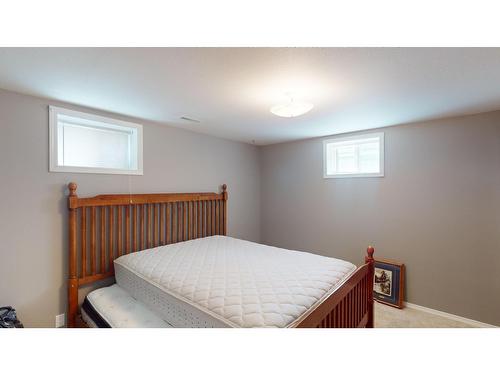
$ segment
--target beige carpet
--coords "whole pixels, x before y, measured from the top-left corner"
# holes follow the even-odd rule
[[[465,323],[425,312],[408,307],[403,309],[399,309],[375,302],[375,327],[378,328],[473,328],[473,326]]]

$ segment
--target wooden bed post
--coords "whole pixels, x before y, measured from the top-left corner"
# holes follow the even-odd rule
[[[78,304],[78,289],[77,266],[77,249],[76,226],[77,222],[76,210],[74,202],[78,199],[76,192],[77,187],[76,183],[72,182],[68,184],[69,192],[68,202],[69,214],[69,264],[68,287],[68,327],[73,328],[76,324],[76,320]]]
[[[223,229],[222,233],[225,237],[227,234],[227,199],[228,201],[227,185],[225,184],[222,185],[223,203],[224,210],[223,214],[224,216],[223,225]]]
[[[367,249],[367,254],[365,257],[365,263],[368,264],[368,280],[370,281],[368,284],[368,319],[366,327],[369,328],[374,328],[374,306],[373,291],[374,269],[374,260],[373,256],[374,252],[374,248],[370,245]]]

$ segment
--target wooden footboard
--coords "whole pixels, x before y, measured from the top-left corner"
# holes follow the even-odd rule
[[[296,326],[298,328],[374,328],[374,322],[373,302],[374,248],[370,246],[367,250],[367,254],[364,265],[360,267],[344,282],[340,288],[325,297],[321,303],[313,310],[299,321]]]

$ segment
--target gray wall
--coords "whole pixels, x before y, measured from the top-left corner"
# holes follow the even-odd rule
[[[0,212],[0,305],[14,305],[26,326],[53,327],[55,315],[66,311],[67,245],[67,227],[66,184],[71,181],[79,183],[78,194],[84,196],[106,193],[128,193],[130,182],[131,192],[217,191],[222,183],[228,183],[229,201],[229,235],[259,242],[260,196],[259,150],[253,146],[198,134],[166,126],[120,116],[113,117],[140,122],[144,125],[144,176],[53,173],[48,173],[48,104],[54,104],[75,109],[82,108],[0,90],[0,196],[2,200]]]
[[[323,179],[322,174],[322,138],[269,146],[261,148],[261,236],[264,243],[292,249],[302,249],[321,254],[345,259],[358,264],[362,262],[367,245],[374,244],[377,256],[404,262],[407,267],[407,301],[417,304],[500,326],[500,111],[484,114],[385,128],[385,178]]]

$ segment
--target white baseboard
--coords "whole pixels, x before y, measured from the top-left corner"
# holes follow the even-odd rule
[[[404,303],[406,307],[415,309],[446,318],[460,322],[479,328],[498,328],[497,326],[470,319],[456,315],[437,310],[407,302]]]

